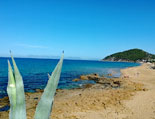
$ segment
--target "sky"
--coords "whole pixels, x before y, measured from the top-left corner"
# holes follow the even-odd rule
[[[139,48],[151,53],[155,54],[155,0],[0,0],[0,56],[9,56],[9,49],[13,52],[14,56],[27,57],[49,57],[53,56],[55,57],[60,56],[64,49],[66,58],[97,59],[101,59],[110,54],[134,48]]]

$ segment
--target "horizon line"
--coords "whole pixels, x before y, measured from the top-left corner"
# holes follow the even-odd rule
[[[48,56],[47,57],[45,56],[46,57],[42,56],[44,57],[40,56],[35,57],[34,55],[34,57],[32,56],[33,57],[27,56],[14,56],[14,58],[20,58],[33,59],[60,59],[60,56]],[[76,57],[72,57],[66,56],[68,57],[64,57],[64,59],[69,60],[90,60],[99,61],[102,59],[98,58],[86,58]],[[11,58],[11,56],[0,56],[0,58]]]

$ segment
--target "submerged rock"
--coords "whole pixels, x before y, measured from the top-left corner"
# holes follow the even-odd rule
[[[0,99],[0,113],[1,111],[5,111],[9,110],[9,98],[7,97],[3,97],[5,98]]]
[[[76,82],[81,80],[77,78],[76,78],[72,80],[72,81]]]

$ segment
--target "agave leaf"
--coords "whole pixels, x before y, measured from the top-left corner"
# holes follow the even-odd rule
[[[50,77],[51,77],[49,73],[48,74],[48,79],[50,79]]]
[[[15,119],[15,115],[16,103],[16,89],[14,76],[11,65],[10,64],[9,59],[8,61],[8,81],[7,92],[9,97],[10,103],[10,109],[9,118],[11,119]]]
[[[26,119],[26,109],[25,100],[24,87],[22,77],[14,60],[13,56],[11,56],[14,68],[14,74],[15,80],[16,84],[15,82],[16,86],[16,109],[15,114],[16,112],[15,116],[15,119]]]
[[[54,97],[56,90],[60,77],[62,67],[64,54],[62,54],[62,56],[60,60],[54,70],[48,81],[48,82],[44,90],[43,95],[42,95],[40,100],[37,106],[34,118],[37,119],[49,119],[52,108],[52,104],[53,104]]]

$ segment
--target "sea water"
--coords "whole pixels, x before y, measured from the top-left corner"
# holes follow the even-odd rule
[[[92,81],[80,81],[76,82],[72,81],[73,79],[78,78],[81,76],[79,75],[87,74],[96,73],[100,75],[105,75],[106,77],[108,73],[113,73],[115,77],[119,77],[120,75],[120,69],[141,65],[137,63],[121,62],[105,62],[101,61],[81,60],[69,60],[65,59],[63,63],[63,65],[60,79],[58,87],[60,89],[68,89],[77,88],[81,86],[86,83],[95,83]],[[51,74],[59,60],[57,59],[43,59],[23,58],[15,58],[16,63],[23,78],[25,91],[28,92],[33,92],[37,89],[44,89],[47,83],[48,79],[48,73]],[[0,98],[1,98],[7,95],[6,90],[7,85],[8,81],[8,67],[7,60],[12,60],[9,58],[0,58]]]

